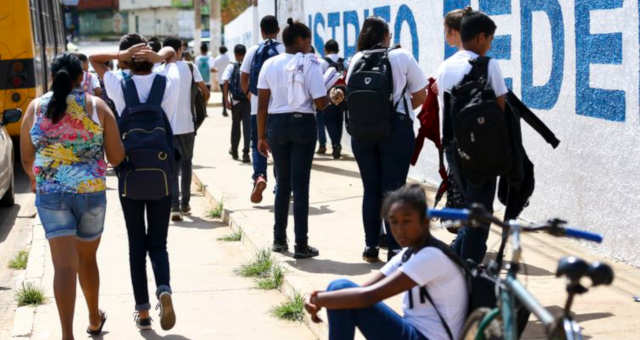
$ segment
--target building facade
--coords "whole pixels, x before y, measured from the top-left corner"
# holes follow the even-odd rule
[[[181,38],[189,39],[193,38],[193,33],[195,29],[195,23],[193,5],[192,0],[120,0],[120,13],[127,16],[129,33],[139,33],[146,36],[177,36]],[[208,8],[203,1],[201,9],[203,27],[208,21]]]
[[[119,12],[119,0],[79,0],[75,6],[71,7],[70,15],[75,16],[76,27],[75,34],[82,36],[100,36],[119,35],[128,31],[128,22],[127,15]]]

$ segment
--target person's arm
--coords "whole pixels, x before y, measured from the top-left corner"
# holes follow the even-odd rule
[[[494,91],[496,95],[496,101],[498,105],[503,112],[506,110],[506,95],[509,91],[506,85],[499,63],[494,59],[490,59],[488,67],[488,73],[489,80]]]
[[[318,62],[318,64],[312,64],[311,69],[307,72],[305,82],[307,83],[308,87],[309,94],[313,100],[317,111],[321,111],[325,109],[330,104],[329,99],[327,96],[327,90],[324,84],[324,79],[323,75],[321,71],[321,66]]]
[[[315,99],[314,98],[314,103],[316,107],[317,110],[320,111],[324,110],[329,104],[330,103],[328,98],[325,94],[325,96]]]
[[[114,167],[118,166],[125,158],[125,152],[120,135],[119,129],[115,118],[114,114],[103,100],[99,98],[96,98],[96,109],[102,121],[104,140],[104,144],[105,154],[108,162]]]
[[[36,188],[35,183],[35,176],[33,170],[33,166],[35,158],[36,149],[32,142],[30,132],[34,122],[35,110],[36,102],[40,99],[34,99],[29,105],[23,118],[21,127],[20,140],[20,145],[21,161],[23,168],[31,183],[31,189],[34,193]]]
[[[172,47],[168,46],[164,47],[156,53],[151,49],[145,45],[146,48],[141,49],[135,53],[132,57],[133,59],[147,61],[153,64],[164,62],[169,62],[175,56],[176,52]]]
[[[197,86],[203,94],[206,103],[207,102],[208,104],[210,96],[210,91],[204,82],[205,81],[200,81],[196,83]]]
[[[412,108],[415,109],[423,105],[426,100],[427,96],[427,89],[425,86],[424,88],[416,92],[411,95]]]
[[[243,92],[249,96],[252,94],[249,91],[249,85],[250,77],[249,73],[247,73],[241,72],[240,78],[241,82],[241,87]]]
[[[223,96],[228,99],[227,100],[226,102],[227,104],[227,109],[232,109],[232,104],[233,102],[231,97],[229,94],[229,81],[225,81],[223,85],[222,92],[223,90]]]
[[[98,87],[94,89],[94,94],[99,97],[102,96],[103,91],[101,87]]]
[[[147,46],[143,43],[129,47],[129,49],[112,53],[106,53],[94,54],[89,56],[89,61],[99,77],[103,78],[105,73],[110,70],[105,64],[110,61],[114,60],[118,60],[120,62],[126,62],[130,61],[133,55],[138,52],[144,49]]]
[[[258,89],[258,102],[257,125],[258,149],[260,153],[266,157],[268,157],[270,150],[270,148],[266,139],[266,125],[268,110],[269,100],[272,92],[268,89]]]
[[[505,112],[506,110],[506,95],[503,95],[496,98],[496,100],[497,104],[502,111]]]

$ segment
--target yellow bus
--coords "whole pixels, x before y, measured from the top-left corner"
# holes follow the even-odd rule
[[[62,6],[59,0],[1,0],[0,5],[0,112],[18,108],[24,112],[31,100],[47,91],[50,78],[48,66],[56,55],[63,52],[66,48]],[[19,136],[20,122],[8,125],[9,134],[13,136]]]

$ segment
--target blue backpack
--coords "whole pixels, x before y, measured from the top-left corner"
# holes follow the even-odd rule
[[[240,67],[240,63],[233,63],[233,69],[231,77],[229,81],[229,90],[231,93],[234,100],[240,101],[247,100],[246,94],[243,91],[240,84],[240,73],[239,71]]]
[[[253,58],[251,65],[250,72],[249,91],[255,95],[258,95],[257,86],[260,71],[265,61],[274,56],[277,56],[279,53],[277,48],[280,43],[276,41],[272,40],[267,41],[260,44]]]
[[[171,195],[171,182],[174,176],[173,161],[174,163],[173,134],[169,121],[161,105],[166,85],[166,77],[157,74],[153,81],[147,103],[140,103],[135,83],[131,77],[125,77],[121,84],[126,105],[121,115],[118,119],[118,124],[126,155],[125,161],[120,164],[116,170],[119,181],[119,192],[122,197],[137,200],[159,200]]]

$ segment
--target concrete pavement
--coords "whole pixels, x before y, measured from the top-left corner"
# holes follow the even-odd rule
[[[362,263],[361,254],[364,244],[364,234],[361,219],[362,186],[357,165],[351,156],[347,155],[341,160],[334,160],[327,156],[315,156],[311,178],[309,232],[309,243],[319,249],[321,255],[314,259],[297,261],[290,256],[278,256],[288,269],[284,291],[289,293],[293,290],[303,293],[325,288],[331,280],[341,277],[345,277],[360,283],[381,266]],[[566,255],[576,255],[590,261],[603,260],[613,265],[617,276],[612,287],[596,287],[593,292],[576,298],[574,310],[587,338],[606,339],[624,339],[637,338],[637,333],[640,329],[640,303],[633,302],[633,295],[640,294],[640,270],[609,259],[603,259],[583,244],[565,239],[554,238],[546,235],[524,235],[524,261],[526,265],[521,279],[540,301],[554,313],[559,313],[566,297],[563,280],[554,277],[557,260]],[[241,230],[247,236],[245,243],[254,250],[271,247],[273,234],[273,194],[272,165],[268,165],[270,179],[262,204],[255,205],[249,201],[252,167],[235,161],[228,155],[230,120],[222,117],[220,108],[210,109],[210,118],[206,120],[197,137],[194,165],[195,179],[206,187],[206,192],[211,200],[224,203],[225,213],[232,228]],[[533,316],[525,332],[525,339],[543,339],[543,329]],[[432,226],[435,235],[444,241],[450,241],[453,235],[436,225]],[[499,234],[492,232],[488,244],[491,252],[495,253],[499,244]],[[309,325],[318,337],[326,338],[326,324]],[[396,310],[400,310],[400,296],[388,301]],[[291,244],[293,239],[293,219],[290,215],[288,237]],[[434,196],[433,187],[426,186],[430,198]]]

